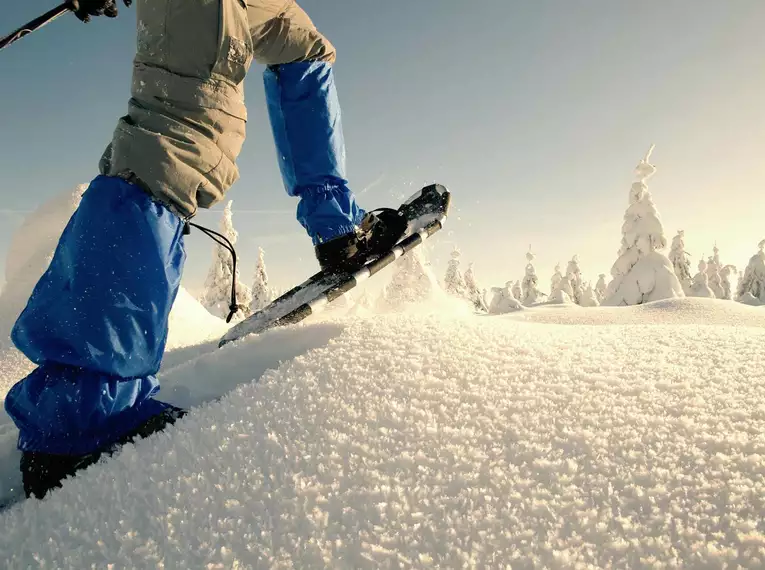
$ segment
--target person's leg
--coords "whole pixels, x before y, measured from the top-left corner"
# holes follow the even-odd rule
[[[18,447],[26,456],[25,484],[39,496],[42,487],[69,473],[73,466],[87,466],[84,457],[106,449],[151,418],[163,413],[169,407],[153,398],[159,388],[156,377],[167,340],[169,314],[179,287],[185,256],[183,244],[184,221],[137,186],[115,177],[100,176],[92,182],[62,234],[50,265],[36,285],[24,310],[16,321],[11,336],[14,344],[39,367],[11,388],[5,399],[5,409],[19,428]]]
[[[172,420],[172,409],[153,398],[159,388],[156,375],[165,347],[169,313],[179,286],[185,254],[183,246],[183,218],[220,200],[238,176],[235,162],[244,139],[245,113],[242,84],[253,55],[246,8],[242,0],[195,2],[184,0],[138,0],[138,43],[128,115],[121,119],[101,163],[102,175],[94,180],[62,235],[50,266],[37,284],[12,333],[14,344],[39,367],[12,388],[5,400],[6,409],[19,428],[19,447],[23,453],[22,471],[28,494],[40,495],[99,454],[113,449],[128,434],[155,430]]]
[[[119,449],[121,445],[134,442],[137,437],[144,438],[164,429],[185,415],[185,411],[169,405],[164,411],[150,418],[135,429],[117,440],[110,448],[83,455],[65,455],[36,452],[23,452],[20,463],[24,491],[27,497],[34,497],[41,499],[52,489],[61,486],[61,482],[66,478],[75,475],[77,471],[84,469],[97,462],[104,454],[108,456]]]
[[[348,186],[345,171],[345,150],[340,111],[332,65],[335,59],[335,49],[325,37],[320,34],[306,13],[293,0],[251,0],[248,4],[248,14],[253,41],[254,58],[267,66],[264,77],[268,108],[281,173],[288,195],[300,197],[297,218],[317,245],[354,231],[365,215]]]

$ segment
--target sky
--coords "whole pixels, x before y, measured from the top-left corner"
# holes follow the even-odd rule
[[[627,2],[543,0],[534,1],[374,0],[303,0],[302,5],[338,50],[336,73],[348,150],[349,178],[363,208],[394,206],[423,185],[437,180],[453,192],[453,210],[446,229],[433,242],[431,259],[440,272],[456,245],[485,287],[523,278],[526,251],[532,246],[541,286],[546,288],[556,264],[578,254],[585,281],[608,272],[616,257],[634,167],[652,143],[657,145],[651,159],[659,171],[648,183],[669,240],[682,228],[694,264],[717,243],[722,261],[743,267],[765,234],[761,183],[765,180],[765,79],[762,71],[764,2],[693,0]],[[135,38],[135,11],[123,7],[117,20],[98,19],[85,26],[69,15],[0,52],[0,252],[4,252],[23,216],[49,198],[96,176],[98,159],[127,103]],[[285,289],[317,269],[310,242],[293,216],[296,204],[282,189],[265,108],[260,66],[254,65],[247,78],[248,138],[239,159],[241,179],[230,189],[244,281],[251,279],[259,245],[265,249],[270,279]],[[189,238],[186,286],[195,291],[201,286],[211,260],[212,244],[198,234]],[[27,0],[2,7],[0,33],[5,34],[53,6],[42,0]],[[216,226],[222,206],[199,215],[196,222]]]

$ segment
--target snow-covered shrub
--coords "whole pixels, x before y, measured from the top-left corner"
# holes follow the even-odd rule
[[[593,285],[589,282],[584,286],[583,290],[580,303],[579,304],[583,307],[596,307],[600,304],[595,291],[592,286]]]
[[[765,239],[758,244],[759,249],[758,253],[751,257],[742,277],[739,282],[737,293],[737,300],[744,302],[749,299],[747,294],[762,303],[765,303]]]
[[[459,267],[460,263],[460,251],[455,247],[451,254],[451,257],[447,265],[447,268],[444,280],[444,289],[446,293],[459,297],[466,297],[466,284]]]
[[[566,277],[570,284],[572,292],[571,297],[576,304],[581,304],[581,299],[583,292],[583,287],[581,273],[578,261],[578,256],[574,255],[568,264],[566,273]]]
[[[685,251],[684,236],[684,230],[679,230],[673,239],[669,255],[669,258],[672,263],[675,273],[683,288],[685,294],[688,295],[690,291],[692,277],[690,269],[690,265],[689,254]]]
[[[550,296],[551,298],[556,295],[556,293],[560,290],[561,282],[563,277],[560,270],[560,264],[558,263],[555,267],[555,271],[551,279],[551,292]]]
[[[723,299],[730,300],[733,298],[733,286],[731,282],[731,277],[733,274],[737,274],[737,268],[734,266],[729,264],[724,266],[720,271],[721,282],[722,286],[723,294]]]
[[[513,285],[512,290],[513,296],[517,299],[522,299],[523,297],[523,293],[521,283],[519,280],[516,280]]]
[[[710,290],[712,290],[716,298],[725,299],[725,294],[720,273],[722,267],[719,260],[719,250],[715,244],[713,251],[714,255],[709,257],[707,263],[707,272]]]
[[[699,271],[693,278],[691,286],[691,292],[689,296],[707,298],[715,298],[715,295],[713,291],[709,286],[709,280],[707,270],[707,263],[702,259],[697,266]]]
[[[530,249],[526,256],[528,262],[525,269],[525,274],[521,289],[522,295],[521,301],[523,305],[530,306],[543,301],[545,295],[538,290],[538,280],[533,263],[532,263],[535,257]]]
[[[601,303],[605,297],[607,289],[607,285],[605,279],[606,275],[601,273],[597,282],[595,288],[596,297],[599,303]]]
[[[493,294],[489,308],[489,314],[503,314],[520,310],[524,308],[520,301],[516,299],[512,292],[512,282],[508,281],[504,287],[493,287],[492,292]]]
[[[478,286],[473,269],[473,264],[470,263],[464,275],[464,280],[468,297],[472,302],[476,310],[487,313],[488,309],[485,299],[484,291]]]

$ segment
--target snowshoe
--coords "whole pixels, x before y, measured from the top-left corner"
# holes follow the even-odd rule
[[[61,487],[62,480],[94,464],[105,454],[109,456],[118,451],[120,447],[128,443],[133,443],[137,437],[144,438],[163,429],[185,415],[186,411],[169,405],[164,411],[150,418],[136,429],[121,438],[107,449],[84,455],[72,456],[33,452],[23,452],[20,463],[23,485],[26,496],[41,499],[51,490]]]
[[[322,270],[274,301],[270,305],[231,328],[220,341],[221,346],[247,335],[259,333],[274,327],[296,323],[315,313],[417,246],[441,229],[448,213],[450,202],[450,194],[446,188],[438,183],[424,188],[411,197],[396,210],[384,209],[370,212],[355,233],[317,246],[317,254]]]

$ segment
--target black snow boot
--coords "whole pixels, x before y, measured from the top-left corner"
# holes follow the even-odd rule
[[[186,411],[176,407],[170,406],[158,414],[148,419],[136,429],[125,435],[107,449],[84,455],[73,456],[69,455],[61,455],[33,452],[23,452],[20,463],[23,485],[26,496],[42,499],[48,491],[61,487],[61,483],[64,479],[97,462],[103,455],[110,456],[118,450],[124,444],[134,442],[137,437],[144,438],[163,429],[185,415]]]
[[[372,259],[387,252],[405,235],[408,223],[406,217],[396,209],[382,208],[367,213],[355,231],[350,233],[319,244],[315,246],[315,254],[323,271],[355,271]]]

